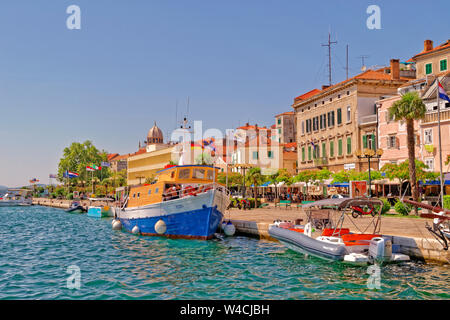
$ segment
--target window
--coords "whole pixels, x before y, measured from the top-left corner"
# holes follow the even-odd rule
[[[385,110],[385,114],[386,122],[387,122],[390,123],[388,122],[394,121],[394,116],[390,114],[391,113],[387,110],[386,112]]]
[[[305,147],[302,147],[302,161],[305,161]]]
[[[347,153],[349,156],[352,152],[351,139],[351,138],[352,137],[348,137],[347,140]]]
[[[330,149],[329,147],[330,151],[330,157],[334,157],[334,141],[330,141]]]
[[[347,122],[350,122],[351,120],[351,107],[349,106],[347,106]]]
[[[311,160],[312,156],[311,151],[311,146],[308,146],[308,160]]]
[[[155,194],[159,193],[159,188],[156,188],[155,190]]]
[[[338,155],[341,156],[343,155],[343,144],[342,139],[339,139],[338,142]]]
[[[195,179],[205,179],[205,176],[206,170],[201,168],[195,168],[193,171],[193,173],[192,178]]]
[[[279,119],[276,121],[278,121],[278,125],[282,124],[281,123],[281,118],[277,118]]]
[[[279,134],[281,134],[281,128],[279,128],[278,131]]]
[[[429,63],[425,65],[425,72],[427,75],[432,73],[432,63]]]
[[[213,170],[207,170],[207,180],[213,180],[214,178],[214,174]]]
[[[258,158],[258,151],[253,151],[252,158],[253,156],[253,159],[257,160]]]
[[[433,134],[432,129],[425,129],[424,132],[424,144],[433,144]]]
[[[342,122],[342,110],[343,109],[339,108],[337,110],[337,123],[339,126]]]
[[[322,144],[322,157],[325,158],[327,157],[326,150],[326,145],[324,141]]]
[[[268,151],[267,153],[267,157],[271,159],[273,158],[273,152],[272,151]]]
[[[133,198],[136,198],[136,194],[133,194]]]
[[[363,135],[363,148],[366,149],[366,148],[376,150],[375,135],[373,134],[366,134],[368,135]]]
[[[181,169],[179,172],[179,179],[189,179],[190,175],[190,169],[188,168],[184,169]]]
[[[314,159],[316,159],[320,157],[320,147],[319,145],[315,145],[314,147],[314,151],[313,156],[314,154]]]
[[[335,119],[334,115],[334,111],[330,111],[332,112],[328,112],[328,127],[333,127],[334,125]]]
[[[140,193],[137,193],[137,198],[140,198]]]
[[[396,148],[397,146],[396,140],[396,136],[394,135],[390,135],[392,136],[388,136],[387,141],[387,145],[388,149],[392,148]]]
[[[305,132],[305,124],[303,120],[301,123],[301,133],[304,134]]]
[[[148,195],[151,195],[151,189],[148,190]]]
[[[430,171],[434,171],[434,158],[427,158],[429,159],[425,159],[425,163],[428,167],[429,168],[425,170]]]
[[[347,95],[350,95],[350,91],[347,91]]]
[[[447,69],[447,59],[443,59],[445,60],[441,60],[440,63],[440,71],[446,71]]]

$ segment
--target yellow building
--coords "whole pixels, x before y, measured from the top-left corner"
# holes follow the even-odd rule
[[[448,64],[450,59],[450,40],[448,40],[444,43],[436,47],[433,47],[433,41],[429,40],[424,40],[424,50],[420,53],[414,56],[412,59],[416,64],[417,79],[420,79],[430,75],[438,75],[449,70]]]
[[[127,174],[128,185],[135,185],[144,183],[146,178],[152,177],[156,172],[162,169],[172,161],[173,152],[176,147],[172,145],[163,144],[163,135],[161,130],[157,127],[156,124],[149,130],[146,141],[146,146],[141,153],[139,152],[132,156],[128,157]]]

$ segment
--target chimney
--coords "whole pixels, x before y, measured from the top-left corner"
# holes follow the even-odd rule
[[[391,79],[394,80],[399,80],[400,78],[400,72],[399,63],[399,59],[391,59],[390,62]]]
[[[322,85],[322,90],[324,90],[328,88],[329,87],[331,86],[329,85]]]
[[[425,40],[424,43],[424,52],[427,52],[432,50],[433,48],[433,41],[431,40]]]

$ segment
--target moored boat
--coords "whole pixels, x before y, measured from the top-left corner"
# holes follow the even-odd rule
[[[70,206],[66,211],[68,213],[82,213],[86,212],[86,209],[77,201],[73,201]]]
[[[123,206],[115,213],[126,231],[149,236],[163,236],[173,238],[202,239],[211,239],[216,231],[222,219],[223,214],[229,203],[229,191],[222,185],[215,182],[218,173],[217,168],[203,165],[186,165],[184,166],[173,166],[159,171],[153,183],[129,187]]]
[[[89,205],[88,208],[87,212],[87,216],[91,217],[100,218],[109,217],[113,217],[114,215],[114,211],[112,205],[115,199],[107,198],[89,198],[90,203],[94,202],[110,203],[111,205],[101,205],[95,206]]]
[[[19,206],[30,206],[32,205],[31,190],[25,189],[8,189],[7,193],[5,195],[1,196],[0,197],[0,207]]]
[[[290,223],[275,223],[269,227],[269,234],[290,249],[305,254],[309,254],[330,261],[342,261],[348,263],[366,265],[370,263],[383,263],[409,261],[409,256],[393,251],[391,240],[387,237],[383,237],[380,233],[382,201],[374,198],[343,198],[339,199],[326,199],[307,204],[302,207],[307,211],[308,221],[306,225],[294,225]],[[354,206],[361,207],[368,206],[379,207],[378,213],[371,220],[361,233],[351,233],[350,229],[342,227],[345,220],[348,216]],[[371,234],[365,232],[371,224],[374,228]]]

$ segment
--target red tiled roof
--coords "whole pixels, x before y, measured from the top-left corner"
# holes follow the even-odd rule
[[[117,153],[113,153],[115,154],[108,154],[107,156],[107,160],[110,161],[116,157],[120,155]]]
[[[287,112],[286,112],[279,114],[274,117],[276,117],[284,115],[294,115],[294,112],[293,111],[289,111]]]
[[[285,149],[286,148],[290,148],[297,147],[297,143],[295,142],[290,142],[292,143],[288,143],[284,144]]]
[[[322,91],[318,89],[314,89],[304,94],[299,96],[294,99],[295,101],[308,99],[309,98],[319,93],[320,92]]]
[[[447,40],[447,41],[440,45],[428,51],[423,51],[420,53],[415,55],[412,59],[416,59],[417,57],[421,56],[438,51],[450,48],[450,40]]]
[[[390,74],[383,72],[378,71],[370,69],[366,71],[353,77],[321,90],[315,89],[299,97],[295,98],[294,103],[300,100],[305,100],[321,93],[329,91],[345,84],[357,79],[360,80],[376,80],[393,81]],[[399,81],[408,81],[411,79],[403,77],[400,77]],[[300,99],[300,97],[304,97]]]

